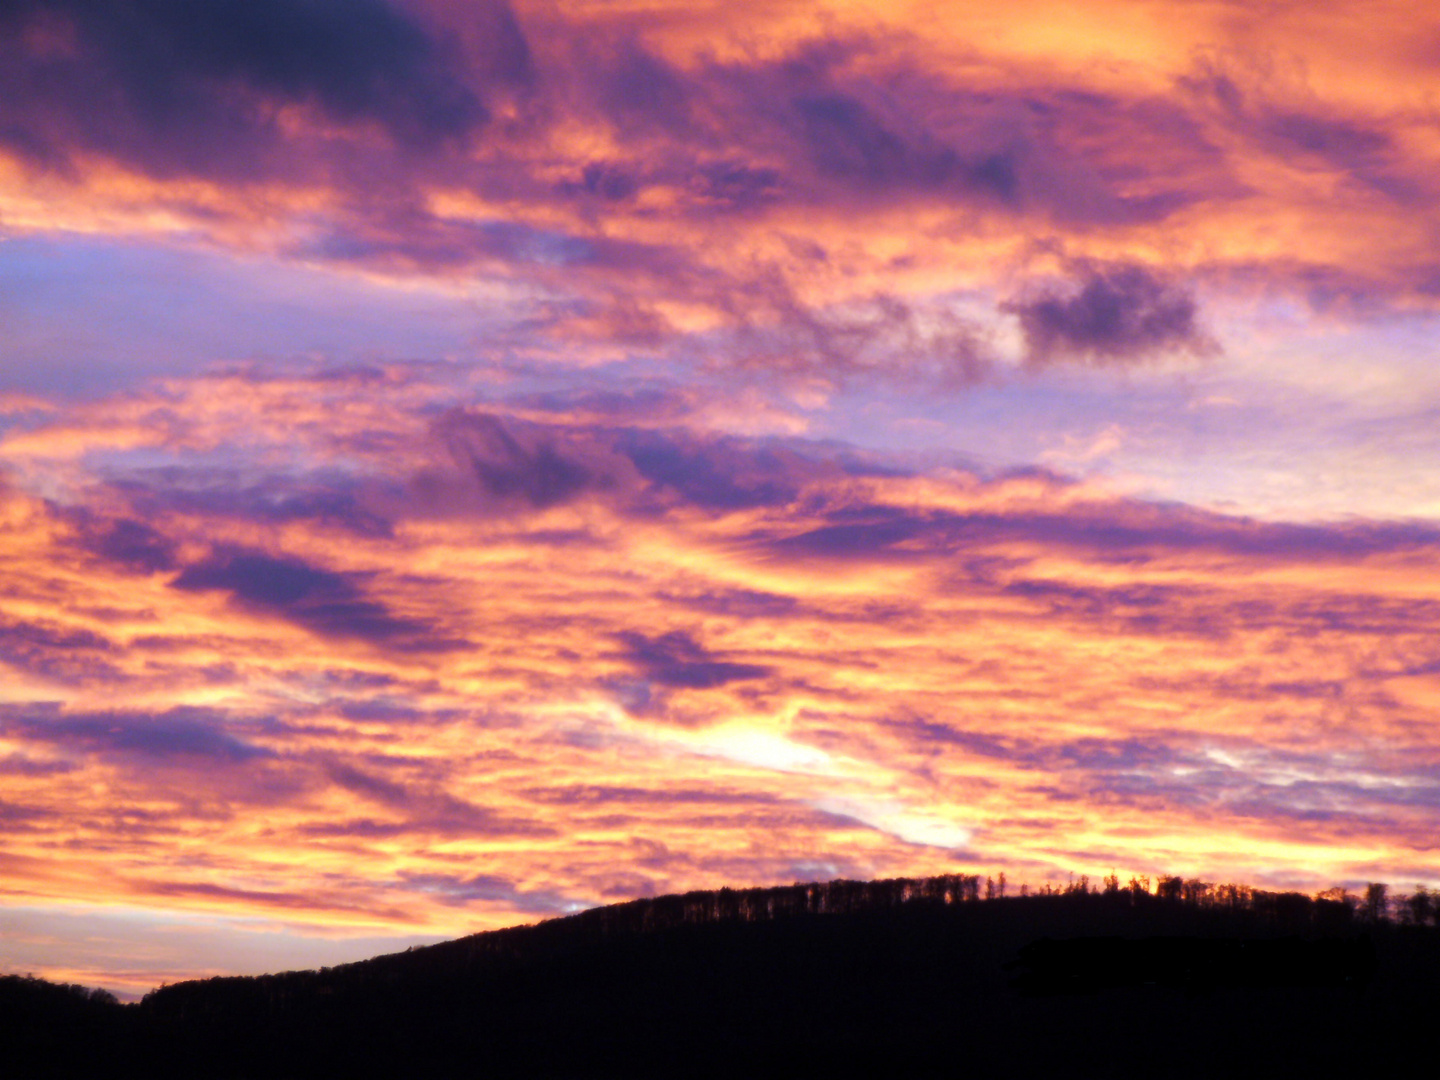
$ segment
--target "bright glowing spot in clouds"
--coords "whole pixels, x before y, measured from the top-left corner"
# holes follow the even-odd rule
[[[860,797],[840,797],[821,800],[814,805],[820,810],[852,818],[908,843],[954,850],[966,847],[972,838],[972,830],[962,827],[933,811],[908,808],[889,800]]]
[[[875,793],[888,787],[893,775],[882,766],[848,757],[838,757],[782,735],[739,721],[698,730],[657,730],[651,725],[634,722],[612,708],[602,708],[601,715],[639,741],[675,752],[725,760],[773,772],[824,778],[831,794],[804,801],[814,809],[848,818],[908,843],[951,850],[963,849],[971,842],[972,830],[958,824],[940,812],[908,806],[889,795]]]
[[[682,741],[689,750],[708,756],[718,756],[744,764],[781,772],[830,774],[836,772],[836,764],[833,758],[823,750],[793,741],[781,735],[737,724],[697,732]]]
[[[1205,752],[1206,757],[1220,764],[1232,769],[1237,769],[1243,767],[1243,762],[1236,756],[1222,749],[1216,748],[1208,748]]]
[[[718,758],[769,771],[818,775],[831,775],[863,769],[862,763],[846,761],[843,771],[840,762],[825,751],[757,726],[755,722],[735,721],[698,729],[677,729],[634,720],[610,702],[597,702],[588,710],[590,718],[621,734],[628,740],[676,753]]]
[[[1302,784],[1349,786],[1365,789],[1402,789],[1432,786],[1431,781],[1410,776],[1389,776],[1367,769],[1356,767],[1359,763],[1353,754],[1330,754],[1305,763],[1276,760],[1274,755],[1257,750],[1237,753],[1212,748],[1205,751],[1208,758],[1233,770],[1242,771],[1252,780],[1272,786],[1286,787]]]

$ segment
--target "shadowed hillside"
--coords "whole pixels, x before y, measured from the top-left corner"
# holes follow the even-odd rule
[[[30,992],[29,1026],[4,1021],[3,1037],[30,1075],[91,1075],[98,1054],[105,1074],[169,1077],[470,1076],[639,1076],[876,1073],[943,1064],[947,1075],[985,1068],[1104,1076],[1139,1063],[1163,1076],[1211,1076],[1246,1068],[1367,1072],[1415,1050],[1434,1056],[1440,941],[1427,898],[1391,904],[1378,886],[1361,899],[1333,892],[1318,898],[1162,879],[1153,894],[1135,882],[981,901],[979,879],[954,876],[916,881],[840,882],[773,889],[695,893],[631,902],[329,969],[183,983],[154,991],[137,1006],[122,1007],[32,980],[7,980],[7,992]]]

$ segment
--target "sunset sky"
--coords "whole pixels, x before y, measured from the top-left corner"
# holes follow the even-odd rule
[[[1432,3],[1221,0],[898,3],[672,0],[0,0],[0,968],[135,993],[186,977],[318,966],[646,895],[730,885],[1002,871],[1015,883],[1166,872],[1277,888],[1440,885],[1440,13]]]

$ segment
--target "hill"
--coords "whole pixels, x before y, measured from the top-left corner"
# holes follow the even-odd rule
[[[29,981],[28,1027],[0,1021],[16,1076],[277,1077],[615,1076],[893,1075],[918,1069],[958,1076],[981,1069],[1096,1076],[1142,1071],[1162,1077],[1223,1075],[1241,1070],[1376,1072],[1420,1053],[1433,1062],[1440,970],[1440,931],[1423,920],[1395,921],[1346,897],[1317,898],[1163,880],[1156,895],[1136,887],[980,900],[977,878],[949,877],[917,881],[847,882],[651,898],[323,970],[193,981],[159,989],[132,1007]]]

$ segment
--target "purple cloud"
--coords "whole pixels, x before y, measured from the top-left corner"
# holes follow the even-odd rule
[[[68,626],[59,623],[8,618],[0,612],[0,661],[73,685],[122,679],[122,673],[110,660],[119,657],[115,644],[101,635],[87,629]]]
[[[463,906],[474,901],[501,903],[517,911],[541,915],[568,914],[594,905],[575,901],[553,890],[525,890],[511,880],[495,875],[479,874],[468,877],[401,872],[400,882],[404,888],[434,895],[445,905]]]
[[[5,75],[0,80],[0,130],[12,133],[6,141],[38,163],[63,159],[72,148],[105,151],[159,173],[251,174],[267,162],[278,165],[283,139],[269,115],[271,101],[313,104],[339,122],[366,120],[379,124],[400,145],[422,148],[465,136],[489,118],[455,61],[420,24],[384,0],[214,0],[200,5],[177,0],[125,0],[111,4],[80,0],[10,0],[0,9]],[[528,51],[513,19],[500,15],[494,25],[510,38],[489,78],[517,78],[528,68]],[[65,43],[64,47],[38,47],[46,39]]]
[[[454,648],[455,642],[426,638],[431,628],[419,621],[393,615],[384,604],[366,597],[352,575],[341,574],[292,557],[275,557],[257,551],[221,546],[207,558],[186,567],[170,584],[173,588],[185,591],[215,590],[228,592],[239,606],[279,616],[326,638],[363,640],[378,645],[404,649]]]
[[[1068,360],[1098,365],[1135,363],[1174,353],[1203,355],[1214,348],[1199,324],[1197,306],[1193,296],[1167,283],[1142,266],[1125,264],[1107,266],[1089,265],[1082,268],[1072,288],[1065,292],[1045,292],[1036,297],[1011,302],[1005,308],[1018,317],[1025,341],[1027,361],[1034,366],[1044,366]]]
[[[64,713],[50,706],[8,707],[0,715],[0,727],[12,735],[66,749],[159,762],[174,759],[207,759],[214,763],[232,765],[275,756],[271,750],[241,740],[225,731],[226,715],[213,710],[182,706],[154,714],[132,711]]]
[[[539,426],[506,421],[487,413],[469,413],[455,410],[435,424],[435,431],[459,466],[466,469],[478,483],[483,496],[500,503],[519,501],[539,510],[567,502],[585,490],[605,479],[563,446],[564,432],[553,437]]]
[[[767,666],[718,660],[690,636],[680,631],[673,631],[651,638],[637,632],[624,632],[618,636],[625,646],[625,656],[650,680],[664,687],[678,689],[709,689],[731,682],[767,677],[773,670]]]

